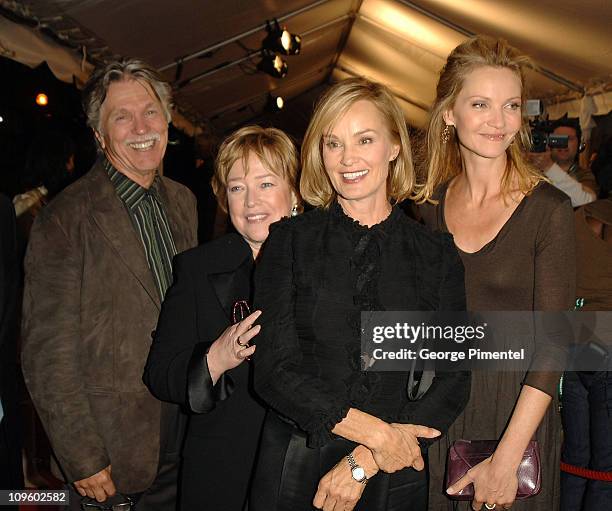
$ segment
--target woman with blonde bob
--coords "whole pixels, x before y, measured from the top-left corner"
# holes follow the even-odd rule
[[[422,208],[424,220],[436,230],[451,233],[464,265],[468,311],[542,311],[569,310],[574,300],[575,273],[573,216],[569,198],[549,184],[525,159],[530,144],[525,112],[525,68],[531,64],[528,58],[502,40],[479,36],[468,40],[453,50],[441,72],[427,132],[426,180],[420,185],[417,200],[431,202]],[[474,371],[471,398],[464,412],[450,429],[445,442],[441,442],[431,450],[430,508],[437,511],[453,508],[453,504],[443,493],[455,494],[472,482],[475,490],[473,509],[509,508],[514,502],[513,509],[559,509],[559,487],[560,421],[556,406],[550,407],[556,396],[559,373],[541,369],[548,367],[561,367],[568,352],[562,346],[547,346],[547,350],[538,350],[532,366],[541,368],[530,373]],[[447,446],[456,439],[500,441],[494,454],[449,488],[445,488],[443,478]],[[538,496],[514,503],[517,487],[517,471],[524,451],[534,434],[539,442],[542,459],[542,491]]]
[[[227,211],[236,231],[177,256],[174,262],[174,283],[167,293],[145,370],[144,381],[155,396],[162,400],[179,404],[190,413],[181,469],[181,510],[205,509],[211,511],[244,511],[265,410],[253,394],[250,383],[251,367],[244,361],[255,353],[255,346],[250,342],[259,332],[259,326],[254,324],[261,312],[248,313],[252,295],[252,273],[262,245],[267,237],[270,224],[301,210],[296,184],[298,167],[297,152],[291,140],[279,129],[247,126],[230,135],[222,144],[218,153],[212,185],[220,206]]]
[[[428,443],[445,431],[462,409],[469,393],[469,373],[448,373],[439,375],[421,401],[408,399],[408,372],[362,372],[362,362],[375,369],[375,360],[367,361],[361,350],[361,312],[381,310],[464,310],[463,270],[449,235],[433,234],[404,215],[395,203],[413,195],[414,177],[409,141],[402,111],[387,87],[362,79],[351,79],[332,86],[319,100],[302,144],[301,194],[316,209],[274,225],[255,275],[255,305],[262,310],[254,373],[255,390],[272,409],[266,418],[249,509],[253,511],[311,510],[313,506],[326,511],[355,509],[373,511],[425,510],[427,506],[427,477],[424,469]]]

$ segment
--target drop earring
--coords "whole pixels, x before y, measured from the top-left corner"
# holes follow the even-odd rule
[[[447,144],[450,139],[451,134],[450,131],[450,125],[446,124],[441,137],[442,144]]]
[[[298,214],[298,205],[296,204],[294,204],[291,209],[290,216],[293,217],[297,216]]]

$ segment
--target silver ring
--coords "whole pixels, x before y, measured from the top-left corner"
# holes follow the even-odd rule
[[[492,510],[496,508],[496,504],[491,504],[485,503],[484,505],[487,510]]]

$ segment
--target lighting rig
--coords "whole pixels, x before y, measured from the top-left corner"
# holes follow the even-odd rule
[[[285,27],[281,27],[276,19],[271,22],[267,20],[266,25],[267,35],[262,43],[261,55],[262,59],[257,65],[257,69],[271,75],[276,78],[283,78],[287,75],[288,69],[288,65],[281,55],[291,56],[299,54],[301,49],[301,37],[295,34],[291,34]]]

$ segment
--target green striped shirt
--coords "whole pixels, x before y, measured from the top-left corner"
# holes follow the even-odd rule
[[[166,291],[172,282],[172,259],[177,252],[171,230],[159,195],[160,177],[156,176],[152,185],[149,189],[144,188],[114,168],[107,159],[104,166],[119,197],[125,205],[133,225],[142,241],[147,261],[152,273],[161,300],[163,300]]]

